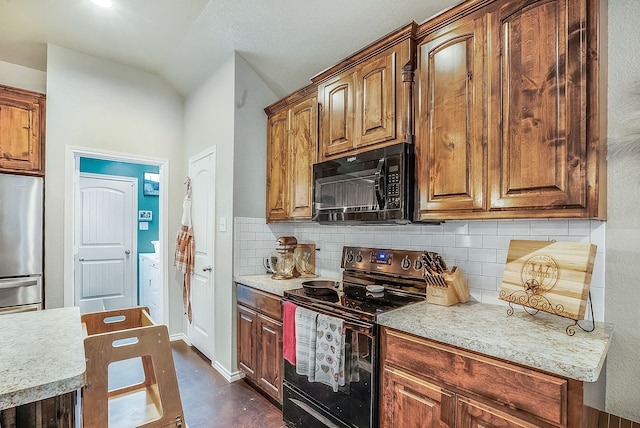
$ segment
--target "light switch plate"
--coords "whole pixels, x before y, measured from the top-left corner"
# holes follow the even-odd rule
[[[149,223],[146,221],[140,221],[139,224],[139,230],[149,230]]]
[[[226,232],[227,228],[227,224],[226,217],[221,217],[219,220],[219,231],[222,232]]]

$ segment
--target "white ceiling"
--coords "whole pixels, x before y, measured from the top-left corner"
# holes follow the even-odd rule
[[[0,0],[0,60],[46,71],[46,43],[121,63],[162,76],[182,94],[187,94],[205,81],[235,50],[251,65],[278,96],[284,96],[307,84],[310,77],[333,65],[361,48],[411,21],[421,22],[452,5],[459,0],[167,0],[113,0],[114,6],[109,9],[98,8],[89,0]]]

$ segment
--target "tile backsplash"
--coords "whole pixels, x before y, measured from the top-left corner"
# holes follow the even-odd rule
[[[332,278],[341,278],[340,265],[343,245],[439,252],[449,266],[458,266],[467,277],[472,299],[486,303],[507,305],[498,296],[510,241],[514,239],[548,240],[592,243],[598,246],[590,290],[595,321],[604,321],[605,235],[606,223],[598,220],[570,220],[562,219],[540,220],[500,220],[450,221],[438,225],[424,224],[374,226],[343,226],[321,225],[314,223],[283,223],[267,224],[264,218],[235,217],[234,222],[234,275],[264,274],[263,259],[274,251],[276,238],[280,236],[293,236],[301,243],[314,243],[316,247],[316,274]]]

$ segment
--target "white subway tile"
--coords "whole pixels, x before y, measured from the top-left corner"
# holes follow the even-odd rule
[[[590,239],[593,244],[597,245],[598,249],[596,250],[599,252],[605,253],[606,243],[606,222],[596,220],[592,220],[591,225]]]
[[[482,275],[484,276],[495,277],[501,280],[504,274],[504,270],[505,264],[499,263],[483,263],[482,268]]]
[[[412,246],[423,247],[427,248],[427,247],[431,246],[433,242],[433,238],[432,235],[417,234],[413,234],[410,238],[410,243]]]
[[[512,235],[531,235],[531,221],[508,221],[504,222],[502,221],[498,223],[498,235],[503,236]]]
[[[472,260],[480,262],[490,262],[494,263],[498,261],[497,258],[497,250],[495,249],[474,248],[470,248],[468,254],[469,260]]]
[[[469,229],[468,233],[472,235],[497,235],[498,225],[498,221],[469,221]]]
[[[582,236],[589,235],[591,231],[591,220],[581,220],[572,220],[568,222],[569,235],[578,235]]]
[[[454,260],[458,263],[464,261],[470,260],[469,257],[469,249],[465,248],[453,247],[443,247],[441,251],[437,251],[445,258],[445,261],[450,260]]]
[[[552,220],[531,220],[531,235],[569,235],[569,229],[568,220],[559,220],[556,219]]]
[[[604,322],[605,318],[605,292],[604,288],[591,288],[590,293],[592,301],[593,309],[593,319],[597,322]],[[590,316],[588,304],[584,315],[588,319]]]
[[[476,248],[482,248],[483,244],[483,237],[478,235],[455,235],[455,247]]]
[[[483,236],[483,248],[490,248],[500,250],[508,250],[511,239],[511,237],[507,236]]]
[[[594,261],[594,265],[591,282],[591,287],[605,288],[605,262],[606,258],[605,254],[596,253],[596,256]]]
[[[452,222],[445,222],[443,225],[443,234],[468,234],[468,222],[462,222],[454,221]]]
[[[447,264],[450,269],[454,266],[458,266],[462,274],[469,275],[482,275],[482,263],[477,261],[452,261],[451,263],[447,260]]]
[[[456,236],[451,234],[445,234],[441,235],[434,235],[432,238],[432,245],[437,246],[444,247],[446,246],[451,247],[455,247],[455,240]]]
[[[468,285],[470,287],[486,290],[497,290],[498,288],[497,283],[498,285],[496,277],[491,277],[479,275],[467,275]]]

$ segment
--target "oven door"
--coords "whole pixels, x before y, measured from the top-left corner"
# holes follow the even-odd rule
[[[352,320],[344,320],[345,336],[345,385],[338,388],[336,393],[330,386],[317,382],[309,382],[307,376],[296,374],[296,367],[285,360],[284,378],[283,418],[288,425],[294,427],[344,427],[369,428],[377,425],[376,393],[377,389],[376,363],[377,365],[376,325]],[[326,312],[327,315],[336,316],[335,313]],[[320,313],[317,307],[309,308]]]

